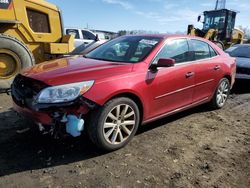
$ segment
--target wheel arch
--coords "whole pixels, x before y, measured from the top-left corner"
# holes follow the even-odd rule
[[[232,79],[231,75],[227,74],[223,76],[225,77],[223,78],[227,78],[229,81],[231,85]]]
[[[235,81],[236,80],[232,80],[232,76],[229,74],[225,74],[223,78],[227,78],[229,81],[231,87],[229,88],[232,89],[233,85]]]

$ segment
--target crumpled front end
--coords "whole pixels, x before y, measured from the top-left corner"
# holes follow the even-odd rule
[[[74,100],[69,102],[50,104],[41,104],[36,102],[37,96],[43,89],[49,87],[49,85],[37,80],[23,76],[24,75],[19,74],[15,79],[12,85],[11,90],[12,97],[13,101],[13,107],[15,111],[24,116],[34,121],[38,125],[40,130],[48,132],[54,135],[63,134],[67,132],[68,133],[75,137],[80,135],[80,132],[83,131],[84,123],[84,119],[86,119],[89,111],[97,107],[97,104],[81,96]]]

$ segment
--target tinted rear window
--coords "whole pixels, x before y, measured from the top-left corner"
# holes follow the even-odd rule
[[[191,40],[190,43],[191,41],[192,48],[192,52],[194,55],[194,59],[197,60],[209,58],[211,57],[210,55],[210,51],[209,47],[211,47],[205,42],[197,40]]]

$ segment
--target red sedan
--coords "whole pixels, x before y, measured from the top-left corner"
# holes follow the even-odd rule
[[[113,150],[118,149],[126,145],[136,133],[138,126],[207,102],[214,108],[220,108],[224,106],[235,80],[236,63],[234,58],[230,57],[214,44],[201,38],[185,36],[153,35],[138,35],[136,36],[124,36],[105,43],[83,57],[76,58],[70,57],[40,64],[25,70],[16,77],[12,85],[12,96],[14,103],[14,109],[20,113],[32,118],[38,124],[41,131],[47,131],[56,135],[67,133],[78,137],[85,128],[92,141],[99,147],[106,150]]]

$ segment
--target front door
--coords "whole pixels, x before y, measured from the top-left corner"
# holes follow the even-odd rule
[[[152,117],[162,115],[167,113],[178,109],[188,105],[192,103],[193,92],[194,88],[194,82],[195,76],[193,64],[189,62],[189,47],[186,39],[176,39],[168,41],[158,54],[153,62],[153,64],[157,62],[159,58],[171,58],[176,60],[175,66],[171,67],[163,68],[159,68],[157,72],[148,71],[148,78],[153,79],[154,88],[153,95],[153,99],[152,104],[150,109]]]

